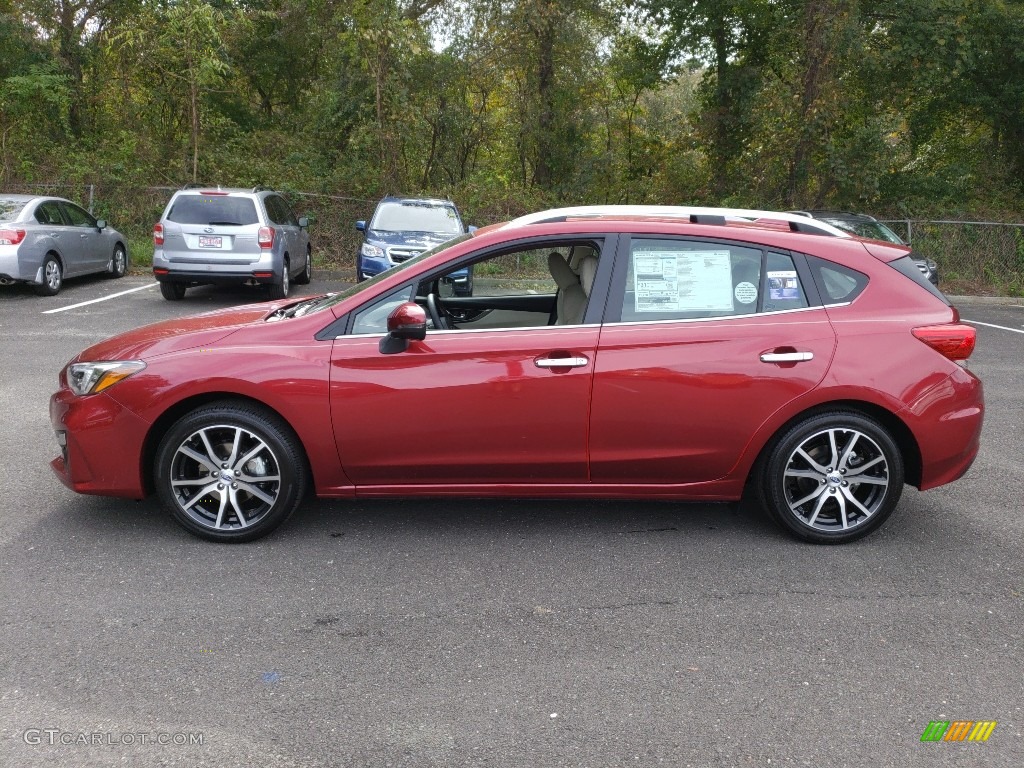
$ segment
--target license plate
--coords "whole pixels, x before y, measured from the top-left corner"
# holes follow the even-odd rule
[[[204,248],[222,248],[222,237],[218,236],[210,237],[212,236],[199,236],[199,247]]]

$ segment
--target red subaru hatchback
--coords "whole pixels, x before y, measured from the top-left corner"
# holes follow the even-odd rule
[[[222,542],[251,541],[274,530],[297,508],[310,486],[322,497],[438,496],[577,497],[737,500],[749,486],[780,525],[806,541],[849,542],[879,527],[896,506],[905,482],[924,490],[957,480],[969,468],[978,450],[983,414],[982,383],[965,367],[976,337],[940,292],[920,275],[907,248],[858,239],[827,224],[784,213],[742,210],[611,206],[549,210],[462,236],[341,293],[229,309],[143,327],[86,349],[63,370],[49,410],[62,455],[51,463],[60,480],[77,492],[139,498],[155,491],[177,521],[195,535]],[[472,296],[455,296],[452,274],[471,266],[476,277]]]

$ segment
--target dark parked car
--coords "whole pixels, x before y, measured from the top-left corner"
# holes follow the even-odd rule
[[[390,496],[620,498],[734,501],[751,488],[778,523],[801,539],[829,543],[852,541],[881,526],[897,505],[905,482],[924,490],[952,482],[968,470],[978,451],[983,415],[982,383],[966,368],[976,333],[912,264],[908,248],[855,238],[827,224],[786,213],[631,206],[550,210],[460,236],[341,293],[237,308],[158,323],[86,348],[63,371],[49,411],[62,454],[51,463],[60,480],[78,492],[140,498],[155,491],[179,524],[198,536],[222,542],[253,540],[275,529],[298,507],[310,486],[320,496],[346,499]],[[441,295],[450,276],[473,266],[484,276],[468,298]]]
[[[153,230],[154,251],[152,271],[166,300],[181,300],[190,286],[209,284],[240,284],[264,287],[272,300],[289,296],[292,282],[307,285],[312,279],[312,261],[307,219],[297,217],[280,193],[257,187],[248,189],[185,189],[175,192]]]
[[[792,212],[823,221],[843,230],[864,238],[904,245],[908,244],[889,227],[869,215],[827,210],[814,210],[812,211],[796,211]],[[931,258],[913,257],[913,261],[920,271],[932,284],[939,286],[939,272],[937,263]]]
[[[103,272],[116,279],[127,274],[129,259],[126,238],[101,219],[97,219],[78,205],[61,198],[7,194],[0,196],[0,285],[10,285],[19,282],[29,283],[39,295],[52,296],[62,289],[64,278]]]
[[[386,196],[380,201],[370,222],[356,221],[356,229],[365,234],[357,258],[357,277],[361,281],[381,273],[419,254],[466,232],[460,213],[454,203],[448,200]],[[451,275],[451,291],[458,296],[472,295],[473,273],[468,269]]]

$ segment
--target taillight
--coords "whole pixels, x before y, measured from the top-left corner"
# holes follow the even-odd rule
[[[153,232],[153,240],[155,245],[159,246],[164,244],[164,229],[162,223],[158,223],[154,225]]]
[[[23,241],[26,235],[26,230],[22,229],[0,229],[0,245],[18,245]]]
[[[273,247],[273,245],[275,234],[275,229],[271,227],[261,227],[258,232],[258,243],[261,249],[269,249]]]
[[[911,329],[914,336],[934,349],[951,361],[958,361],[967,360],[974,351],[976,339],[976,329],[968,325],[957,323],[919,327]]]

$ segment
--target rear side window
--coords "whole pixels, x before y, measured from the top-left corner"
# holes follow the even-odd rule
[[[806,308],[809,302],[800,281],[793,259],[790,255],[776,252],[768,252],[766,259],[766,276],[762,307],[762,311],[767,312]]]
[[[949,301],[942,292],[925,277],[914,262],[914,253],[887,263],[889,265],[906,276],[944,302],[947,306],[951,306]]]
[[[42,224],[60,226],[64,226],[65,222],[59,206],[56,201],[45,201],[38,206],[34,215],[36,221]]]
[[[815,257],[808,256],[807,260],[821,295],[825,304],[852,302],[864,289],[868,283],[868,277],[864,274],[833,262]]]
[[[245,226],[259,223],[255,205],[252,199],[244,197],[192,195],[181,195],[174,202],[167,216],[167,220],[182,224],[236,226]]]

